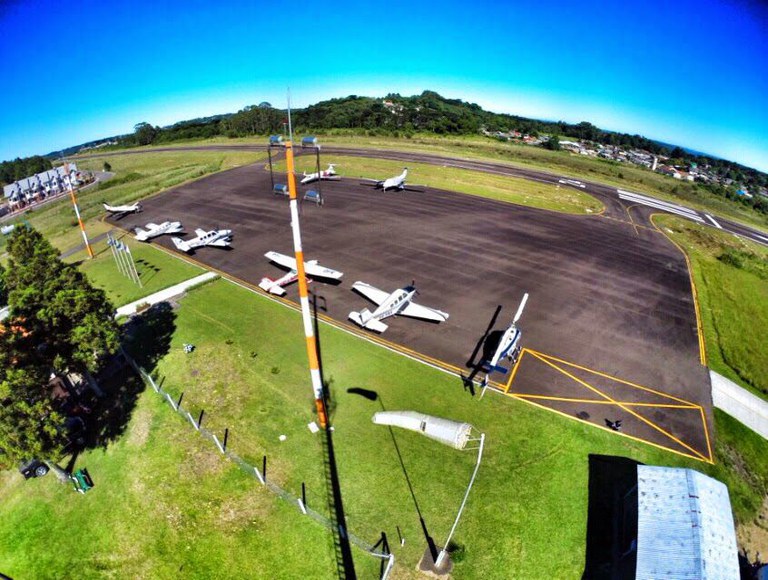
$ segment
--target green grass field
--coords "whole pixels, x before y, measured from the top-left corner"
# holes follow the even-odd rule
[[[336,453],[349,530],[372,543],[386,530],[398,561],[395,578],[416,578],[414,567],[425,545],[413,502],[389,430],[370,421],[380,404],[346,392],[351,386],[375,390],[386,410],[411,409],[469,422],[487,434],[484,462],[454,540],[466,549],[454,572],[455,578],[527,578],[579,578],[584,564],[589,453],[620,455],[651,464],[687,466],[712,474],[729,485],[736,516],[747,522],[754,512],[755,485],[768,480],[767,467],[740,449],[745,442],[737,426],[717,424],[718,434],[734,433],[732,441],[723,436],[715,449],[719,460],[715,466],[689,460],[494,393],[479,401],[464,391],[461,381],[322,324],[320,334],[325,377],[330,384]],[[0,508],[0,544],[12,547],[0,554],[0,569],[12,576],[59,577],[77,560],[82,578],[109,575],[155,578],[177,575],[206,578],[224,569],[228,576],[269,570],[270,577],[332,577],[335,571],[329,532],[228,464],[150,389],[140,396],[125,435],[109,447],[85,453],[77,463],[88,467],[98,486],[83,497],[57,485],[52,477],[24,483],[18,473],[2,473],[0,483],[5,500]],[[230,428],[230,448],[254,464],[268,455],[268,477],[296,495],[305,481],[309,505],[322,512],[326,503],[319,438],[306,428],[314,416],[299,314],[222,280],[190,292],[177,312],[169,350],[154,369],[169,392],[180,395],[194,414],[205,408],[207,429],[220,433]],[[438,543],[446,536],[472,470],[474,453],[455,451],[411,432],[394,431],[399,451],[428,528]],[[374,562],[358,550],[353,553],[363,577],[373,577]],[[756,475],[744,484],[735,465]],[[91,541],[63,530],[91,530]],[[185,341],[197,345],[194,353],[186,356],[181,347]],[[397,546],[395,525],[407,539],[404,547]],[[300,547],[305,547],[315,567],[309,567]]]
[[[142,283],[141,287],[119,271],[111,250],[104,239],[93,244],[94,258],[89,260],[84,249],[68,257],[67,261],[78,262],[80,268],[95,286],[104,289],[108,297],[116,307],[126,304],[203,273],[203,269],[174,257],[148,244],[137,241],[122,232],[118,232],[114,236],[130,247],[139,276]]]
[[[577,214],[598,213],[604,209],[601,202],[589,195],[570,187],[560,187],[532,181],[449,167],[418,163],[409,163],[408,183],[413,182],[431,187],[475,195],[507,202],[560,212]],[[371,158],[336,156],[326,156],[328,160],[338,164],[337,171],[344,177],[362,177],[382,179],[402,173],[402,161],[382,160]],[[296,172],[316,172],[315,162],[308,157],[297,157],[296,162]],[[275,169],[285,171],[285,163],[275,164]]]
[[[667,234],[685,250],[691,261],[699,300],[709,368],[743,385],[768,400],[768,357],[765,350],[765,330],[768,326],[768,250],[764,247],[723,232],[682,219],[670,216],[657,216],[653,219]]]

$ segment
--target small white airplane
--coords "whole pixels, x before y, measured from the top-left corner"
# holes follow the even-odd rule
[[[175,221],[174,222],[166,221],[160,224],[150,223],[146,224],[146,230],[139,227],[134,228],[135,234],[135,238],[139,241],[147,241],[152,238],[165,234],[178,233],[182,232],[183,228],[181,222]]]
[[[113,214],[117,214],[121,215],[129,213],[137,213],[142,211],[141,203],[137,203],[139,202],[129,205],[111,206],[106,203],[102,203],[105,210]]]
[[[405,167],[400,175],[383,180],[379,180],[366,178],[362,180],[367,183],[373,183],[375,189],[382,189],[383,191],[392,190],[403,191],[405,190],[423,192],[423,190],[417,189],[413,189],[410,187],[406,186],[406,179],[408,171],[408,167]],[[424,185],[419,185],[415,187],[427,187]]]
[[[492,357],[483,364],[488,373],[500,371],[504,375],[509,370],[504,367],[500,366],[500,362],[506,358],[514,360],[520,352],[520,341],[522,336],[522,332],[516,325],[522,315],[524,309],[528,298],[528,293],[525,293],[511,324],[504,332]]]
[[[337,174],[335,170],[335,164],[329,164],[328,169],[326,170],[309,174],[305,172],[303,178],[300,183],[303,184],[307,184],[317,180],[339,180],[341,179]]]
[[[289,269],[288,273],[276,280],[271,279],[267,277],[262,278],[259,287],[268,292],[281,296],[285,294],[283,287],[297,280],[298,276],[295,258],[272,251],[265,253],[265,255],[269,260],[279,265]],[[343,273],[323,266],[319,265],[317,260],[311,260],[304,263],[305,269],[305,273],[309,276],[338,280],[342,279]]]
[[[231,230],[213,230],[207,231],[199,228],[195,230],[196,237],[186,241],[174,236],[172,240],[176,248],[180,250],[188,253],[196,248],[205,246],[226,247],[230,247],[231,238],[233,234]]]
[[[396,290],[390,294],[358,280],[352,288],[376,304],[377,308],[372,313],[367,309],[357,312],[350,312],[348,318],[361,327],[381,333],[389,327],[380,320],[395,315],[400,315],[424,319],[436,322],[443,322],[448,319],[449,314],[441,311],[416,304],[411,300],[417,292],[413,284]]]

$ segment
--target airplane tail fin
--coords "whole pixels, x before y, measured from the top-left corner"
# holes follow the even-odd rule
[[[189,244],[184,241],[180,238],[176,237],[171,237],[172,241],[177,249],[178,249],[185,252],[189,252],[190,250]]]
[[[276,295],[281,296],[285,295],[286,291],[281,287],[275,283],[275,281],[267,277],[265,277],[260,280],[259,287],[262,289],[272,294]]]
[[[354,311],[350,313],[348,318],[357,324],[362,327],[382,334],[389,326],[376,319],[371,317],[371,313],[368,309],[364,309],[358,313]]]
[[[135,235],[136,239],[140,241],[146,241],[148,232],[140,227],[136,227],[135,229],[134,227]]]

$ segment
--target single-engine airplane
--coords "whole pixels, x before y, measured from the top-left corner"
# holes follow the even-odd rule
[[[391,293],[387,293],[361,281],[356,281],[352,288],[377,305],[373,313],[367,309],[357,312],[351,311],[348,318],[360,326],[379,333],[385,332],[389,326],[381,322],[381,320],[394,315],[400,315],[424,319],[435,322],[443,322],[448,319],[449,314],[436,309],[429,308],[412,302],[412,298],[418,292],[413,284],[396,290]]]
[[[104,202],[103,205],[104,209],[112,214],[124,215],[124,214],[141,212],[142,210],[141,204],[137,202],[133,204],[128,205],[112,206]]]
[[[289,270],[285,275],[278,279],[274,280],[267,277],[262,278],[259,287],[268,292],[281,296],[285,294],[283,287],[297,280],[298,276],[296,268],[296,261],[294,257],[287,256],[277,252],[271,251],[264,254],[269,260]],[[342,277],[344,273],[319,265],[317,260],[311,260],[304,263],[306,275],[318,278],[325,278],[339,281]]]
[[[175,221],[166,221],[160,224],[150,223],[146,224],[146,230],[139,227],[134,228],[135,234],[135,238],[139,241],[147,241],[152,238],[165,234],[178,233],[182,232],[183,228],[181,222]]]
[[[318,172],[308,174],[305,172],[300,184],[307,184],[317,180],[340,180],[341,178],[337,174],[335,170],[335,164],[329,164],[328,169]]]
[[[528,293],[525,293],[511,324],[504,332],[500,340],[492,357],[483,364],[488,373],[495,372],[507,373],[508,369],[504,367],[500,366],[500,362],[506,358],[513,360],[518,356],[521,348],[520,343],[522,332],[516,325],[521,317],[528,298]]]
[[[231,239],[233,235],[232,230],[213,230],[207,231],[199,228],[195,230],[196,237],[188,240],[183,240],[177,237],[173,237],[172,240],[176,248],[182,251],[189,253],[198,247],[209,246],[222,247],[220,248],[230,247]]]
[[[405,190],[410,191],[423,192],[423,189],[414,189],[410,186],[406,186],[406,179],[408,171],[408,167],[405,167],[400,175],[383,180],[379,180],[366,178],[362,178],[365,185],[366,184],[373,183],[375,189],[382,189],[383,191],[392,190],[403,191]],[[424,185],[418,185],[417,187],[427,187]]]

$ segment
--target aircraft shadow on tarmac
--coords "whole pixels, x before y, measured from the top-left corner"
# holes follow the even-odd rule
[[[465,390],[469,390],[471,395],[474,396],[475,392],[474,378],[481,372],[483,372],[483,362],[490,359],[494,353],[503,335],[503,331],[497,330],[492,330],[502,309],[502,305],[498,305],[495,310],[483,334],[476,344],[470,356],[464,365],[471,370],[468,375],[460,374]],[[478,354],[481,354],[478,360]]]

